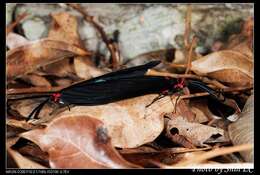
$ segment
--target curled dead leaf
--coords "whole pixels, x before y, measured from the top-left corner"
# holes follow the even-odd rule
[[[22,75],[33,71],[39,67],[42,66],[55,62],[64,58],[67,57],[78,55],[84,56],[85,55],[89,55],[90,53],[76,46],[60,41],[51,40],[47,39],[41,39],[41,40],[30,42],[31,43],[16,48],[8,51],[7,54],[7,76],[8,80],[11,79],[15,78]]]
[[[75,46],[83,48],[83,46],[78,33],[78,26],[76,17],[68,13],[64,12],[59,12],[61,13],[55,13],[51,14],[53,20],[51,25],[51,29],[49,30],[48,37],[49,39],[62,41],[67,43],[75,45]]]
[[[240,115],[238,120],[228,126],[228,130],[229,136],[234,145],[237,145],[249,143],[253,144],[254,142],[254,95],[251,95],[247,101],[241,114]],[[253,162],[254,159],[253,150],[254,149],[246,151],[241,152],[241,154],[245,160],[249,162]]]
[[[222,50],[224,51],[215,52],[205,56],[197,60],[192,62],[192,65],[191,70],[195,72],[196,74],[201,75],[205,75],[218,80],[222,82],[224,82],[232,86],[249,86],[253,84],[253,61],[243,54],[240,53],[236,51],[228,50]]]
[[[7,150],[9,154],[9,156],[13,156],[12,157],[19,168],[23,168],[23,169],[27,168],[34,169],[43,169],[48,168],[44,166],[39,164],[39,163],[33,161],[20,154],[19,152],[14,150],[10,148],[7,148]]]
[[[40,76],[36,74],[28,74],[22,77],[22,79],[28,83],[29,83],[35,86],[50,87],[51,87],[51,83],[44,77]]]
[[[107,134],[106,128],[104,128],[103,124],[99,120],[86,116],[80,116],[76,117],[70,116],[72,117],[66,117],[58,118],[54,120],[44,129],[37,129],[21,134],[21,136],[36,143],[43,151],[48,152],[49,156],[49,161],[50,167],[55,168],[135,168],[140,167],[124,160],[111,144],[110,138]]]
[[[14,33],[9,33],[6,38],[6,44],[9,49],[12,49],[17,47],[22,46],[29,43],[30,41],[28,40],[24,37],[18,34]]]
[[[40,69],[41,73],[43,73],[45,75],[53,75],[57,77],[69,77],[76,73],[75,72],[73,68],[72,64],[71,64],[69,59],[65,59],[49,64],[45,66]]]
[[[88,79],[99,76],[105,73],[101,70],[95,67],[91,61],[87,58],[81,57],[78,57],[74,58],[74,68],[77,75],[79,77],[83,79]]]
[[[170,130],[174,129],[177,130],[178,134],[187,137],[194,145],[199,146],[205,146],[204,142],[214,135],[217,135],[224,136],[224,130],[197,123],[189,122],[185,119],[179,116],[180,117],[175,117],[168,121],[168,129],[166,130]]]

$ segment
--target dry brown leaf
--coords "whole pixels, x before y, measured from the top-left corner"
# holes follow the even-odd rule
[[[51,25],[51,29],[49,31],[48,38],[53,40],[57,40],[61,41],[74,45],[78,47],[84,48],[80,39],[78,32],[78,26],[76,17],[68,13],[64,12],[60,12],[60,13],[51,14],[53,20]]]
[[[25,75],[21,78],[28,83],[29,83],[35,86],[50,87],[52,86],[50,82],[44,77],[40,76],[36,74],[29,74]]]
[[[191,101],[190,103],[191,109],[195,115],[196,116],[194,121],[198,123],[203,123],[213,119],[220,119],[220,117],[213,114],[210,110],[208,106],[208,100],[200,99],[198,99],[194,100],[196,99],[192,100]]]
[[[12,157],[16,163],[19,168],[23,168],[24,169],[28,168],[33,169],[43,169],[48,168],[44,166],[25,157],[18,152],[10,148],[7,148],[7,150],[10,156],[12,156]]]
[[[253,53],[252,48],[249,47],[248,42],[249,41],[244,41],[238,44],[233,47],[229,48],[230,49],[238,52],[243,54],[248,57],[248,58],[253,60]]]
[[[229,136],[234,145],[237,145],[249,143],[253,144],[254,142],[254,95],[251,95],[247,101],[241,114],[240,115],[238,120],[228,126],[228,130]],[[249,162],[253,162],[254,160],[254,155],[253,150],[251,150],[247,151],[241,152],[242,157],[247,161]]]
[[[42,66],[55,62],[64,58],[67,57],[78,55],[85,56],[83,55],[88,55],[90,54],[86,51],[80,48],[73,45],[68,44],[64,42],[46,39],[41,39],[41,40],[30,42],[31,43],[8,51],[7,54],[7,78],[10,79],[15,78],[22,75],[33,71],[39,67]]]
[[[242,145],[233,146],[227,147],[217,148],[210,151],[209,151],[202,153],[196,152],[197,155],[195,156],[193,156],[188,159],[182,161],[172,166],[177,167],[190,167],[206,161],[209,159],[219,156],[232,153],[241,151],[250,150],[254,147],[253,146],[252,144],[244,144]]]
[[[248,17],[248,18],[245,22],[243,26],[242,32],[241,33],[249,39],[251,39],[252,42],[253,36],[254,22],[254,18],[252,17]]]
[[[180,99],[182,100],[178,101],[178,103],[176,107],[176,113],[173,114],[176,116],[182,116],[189,121],[192,122],[194,121],[196,116],[195,115],[192,111],[190,106],[189,104],[189,100],[185,99],[187,100]],[[177,97],[178,96],[174,97],[177,98]]]
[[[145,107],[149,104],[159,95],[155,94],[150,94],[152,95],[147,95],[111,103],[105,105],[91,106],[79,106],[73,107],[69,112],[68,110],[64,112],[59,115],[60,117],[73,116],[75,117],[85,115],[92,116],[102,121],[107,129],[112,140],[112,144],[117,147],[126,148],[132,148],[137,147],[146,143],[153,141],[162,131],[164,127],[164,120],[163,118],[164,114],[172,112],[174,109],[173,105],[174,103],[169,96],[167,96],[155,102],[148,107]]]
[[[76,73],[75,72],[73,68],[73,65],[71,64],[69,59],[65,59],[58,61],[51,64],[49,64],[41,68],[41,70],[40,70],[42,74],[47,75],[53,75],[59,77],[67,77],[71,76]]]
[[[40,129],[34,130],[21,134],[21,136],[36,143],[43,151],[48,152],[49,156],[49,161],[51,168],[133,168],[138,166],[130,163],[123,159],[120,155],[111,144],[110,139],[106,132],[106,128],[104,128],[102,122],[96,119],[85,116],[72,117],[74,116],[58,118],[54,120],[44,129]]]
[[[7,119],[6,121],[6,125],[17,128],[25,129],[26,130],[30,130],[34,128],[35,127],[31,124],[23,120],[22,121],[13,119]]]
[[[193,106],[192,105],[191,110],[195,115],[195,117],[194,122],[199,123],[203,123],[208,121],[208,119],[204,112],[200,109],[196,107]]]
[[[73,81],[70,79],[66,78],[63,78],[55,80],[55,82],[58,86],[67,87],[69,87],[72,83],[73,85]]]
[[[176,128],[178,131],[179,135],[182,135],[186,137],[195,145],[198,146],[205,146],[204,142],[214,135],[218,135],[224,136],[224,130],[217,128],[212,127],[205,125],[201,125],[203,124],[189,122],[185,119],[179,116],[180,117],[175,117],[168,121],[168,127],[170,128],[169,130]]]
[[[222,82],[224,82],[232,86],[249,86],[253,84],[253,61],[244,55],[236,51],[228,50],[222,50],[224,51],[215,52],[211,54],[205,56],[197,60],[192,62],[192,71],[199,75],[205,75],[218,80]]]
[[[14,48],[28,44],[30,41],[28,40],[24,37],[18,34],[14,33],[13,34],[12,32],[8,34],[6,38],[6,44],[9,49],[14,49]]]
[[[88,79],[99,76],[105,74],[105,72],[95,67],[91,61],[87,58],[81,57],[78,57],[74,58],[74,68],[77,75],[79,77],[83,79]]]

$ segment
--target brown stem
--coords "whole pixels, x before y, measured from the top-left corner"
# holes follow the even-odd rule
[[[188,66],[185,64],[181,64],[169,63],[171,64],[167,64],[171,67],[182,68],[186,68]]]
[[[7,26],[6,29],[6,36],[10,33],[17,24],[27,16],[27,13],[24,12],[23,14],[19,15],[15,21]]]
[[[191,5],[188,5],[187,10],[185,21],[185,25],[184,40],[184,44],[186,49],[190,48],[190,44],[189,40],[191,28],[191,15],[192,9]]]
[[[107,36],[103,28],[95,21],[94,22],[94,17],[89,15],[80,5],[72,3],[70,3],[66,4],[76,10],[83,15],[85,20],[93,25],[95,28],[100,34],[102,39],[105,43],[107,47],[110,52],[111,55],[113,68],[116,68],[118,66],[118,62],[120,58],[117,57],[119,57],[117,53],[116,55],[116,52],[119,52],[113,42],[110,42],[110,41]]]
[[[56,92],[66,87],[62,86],[59,86],[57,87],[36,87],[24,88],[8,89],[7,91],[7,95],[16,95],[21,94],[36,93],[41,93]]]
[[[192,39],[192,42],[189,49],[188,55],[187,66],[185,72],[185,74],[188,74],[190,70],[191,66],[191,59],[193,51],[194,45],[195,47],[196,41],[197,41],[195,35]]]
[[[200,80],[204,82],[205,83],[212,84],[218,88],[222,89],[227,88],[226,86],[219,82],[215,80],[211,80],[206,77],[199,76],[192,74],[176,74],[165,72],[161,72],[150,69],[146,72],[146,75],[155,76],[162,76],[176,78],[190,78]]]

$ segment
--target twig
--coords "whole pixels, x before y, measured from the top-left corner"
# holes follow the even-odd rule
[[[185,64],[181,64],[171,63],[167,63],[167,65],[171,67],[182,68],[186,68],[188,66]]]
[[[190,70],[191,66],[191,59],[193,51],[193,49],[197,41],[196,37],[194,36],[193,36],[191,45],[190,46],[188,54],[187,65],[185,72],[185,74],[188,74]]]
[[[227,147],[215,149],[211,151],[209,151],[193,158],[194,159],[189,159],[185,161],[183,161],[172,166],[187,166],[198,163],[202,162],[211,158],[212,158],[223,155],[229,154],[234,152],[238,152],[252,149],[253,147],[253,145],[251,144],[242,144],[244,145],[240,145],[229,147]]]
[[[100,34],[102,39],[105,43],[107,47],[110,52],[112,60],[112,64],[113,68],[117,68],[118,64],[119,59],[120,61],[120,56],[118,48],[115,43],[110,41],[107,36],[102,27],[95,21],[94,22],[94,17],[89,15],[80,5],[71,3],[66,4],[76,10],[83,15],[85,20],[93,25],[95,28]]]
[[[190,44],[189,40],[191,28],[191,15],[192,9],[191,5],[188,5],[187,10],[185,21],[185,25],[184,40],[184,44],[186,49],[188,50],[190,48]]]
[[[20,94],[33,93],[44,93],[55,92],[60,90],[66,87],[64,86],[60,86],[56,87],[38,87],[22,88],[17,88],[13,89],[15,88],[9,89],[7,91],[7,95],[16,95]]]
[[[180,154],[190,152],[194,152],[208,150],[212,149],[212,147],[207,147],[203,148],[192,148],[194,149],[184,148],[179,149],[173,148],[166,148],[159,150],[151,150],[145,151],[133,148],[126,149],[120,150],[118,151],[122,154],[136,154],[153,153],[162,153],[167,152],[171,154]]]
[[[16,25],[28,15],[25,11],[23,14],[19,15],[15,21],[6,27],[6,36],[11,32]]]
[[[180,99],[184,99],[198,97],[211,95],[207,92],[200,92],[202,93],[197,93],[186,95],[184,95],[180,96]]]
[[[146,72],[146,75],[155,76],[162,76],[176,78],[190,78],[200,80],[204,82],[205,83],[212,84],[218,88],[222,89],[227,88],[226,86],[219,82],[215,80],[211,80],[206,77],[203,77],[192,74],[176,74],[165,72],[161,72],[150,69]]]

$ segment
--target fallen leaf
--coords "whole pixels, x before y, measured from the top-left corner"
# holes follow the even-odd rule
[[[244,55],[236,51],[228,50],[222,50],[224,51],[215,52],[205,56],[197,60],[192,62],[192,65],[191,70],[195,72],[196,74],[200,75],[204,75],[218,80],[222,82],[224,82],[230,85],[231,86],[249,86],[253,84],[253,61]]]
[[[202,110],[196,107],[192,106],[191,109],[191,110],[195,115],[195,117],[194,122],[199,123],[203,123],[208,121],[208,118],[207,117]]]
[[[251,42],[253,42],[253,38],[254,26],[254,18],[250,16],[251,17],[247,17],[249,18],[244,22],[243,27],[241,34],[245,36],[247,39],[249,44],[254,44]]]
[[[21,78],[28,83],[29,83],[35,86],[50,87],[52,86],[48,80],[44,77],[40,76],[36,74],[29,74],[25,75]]]
[[[194,99],[190,101],[190,104],[192,112],[195,114],[195,118],[194,122],[201,123],[208,122],[209,120],[216,119],[220,119],[220,117],[213,114],[210,110],[208,106],[208,100],[204,99]]]
[[[245,55],[246,56],[253,61],[253,53],[252,48],[249,47],[248,42],[249,41],[244,41],[230,48],[229,49],[233,50]]]
[[[107,129],[110,136],[112,140],[112,144],[117,147],[124,148],[132,148],[137,147],[146,143],[153,141],[162,131],[164,127],[164,120],[163,118],[164,114],[172,112],[174,109],[173,104],[174,106],[175,100],[171,101],[171,97],[167,96],[155,102],[148,107],[145,107],[149,104],[159,95],[156,94],[150,94],[152,95],[147,95],[120,101],[103,105],[91,106],[76,106],[59,114],[58,117],[72,116],[76,117],[84,115],[92,116],[102,121]]]
[[[224,130],[217,128],[212,127],[205,125],[201,125],[203,124],[189,122],[185,119],[179,116],[180,117],[176,117],[172,118],[171,119],[168,123],[169,130],[174,129],[174,127],[177,131],[179,135],[182,135],[186,137],[195,145],[198,146],[205,146],[204,142],[208,140],[211,137],[215,135],[225,136],[224,135]]]
[[[49,39],[62,41],[76,46],[82,48],[84,48],[79,36],[78,31],[78,25],[76,17],[68,13],[64,12],[59,12],[61,13],[55,13],[51,14],[53,20],[49,31],[48,36]]]
[[[79,77],[83,79],[88,79],[99,76],[105,74],[105,72],[100,70],[101,69],[96,68],[93,64],[88,58],[84,57],[75,57],[74,60],[74,68],[77,75]]]
[[[33,169],[43,169],[48,168],[44,166],[39,164],[39,163],[33,161],[20,154],[19,152],[14,150],[10,148],[7,148],[7,150],[10,156],[12,156],[12,157],[16,163],[18,167],[24,169],[28,168]]]
[[[192,122],[194,121],[196,116],[195,115],[192,111],[190,106],[189,104],[189,100],[185,100],[181,99],[182,100],[178,101],[178,103],[176,107],[176,113],[174,115],[178,116],[178,115],[182,116],[188,120],[188,121]],[[177,96],[176,97],[177,99]]]
[[[254,142],[254,95],[251,95],[247,101],[242,112],[239,116],[239,118],[236,122],[232,123],[228,126],[228,130],[229,136],[234,145],[237,145],[249,143],[253,144]],[[241,152],[242,157],[247,161],[249,162],[253,162],[254,160],[254,151],[252,150],[247,150],[249,151],[245,151]]]
[[[130,163],[123,159],[120,155],[111,144],[110,138],[107,134],[106,128],[104,128],[102,122],[96,119],[85,116],[72,117],[64,117],[58,118],[54,120],[44,129],[38,129],[34,130],[21,134],[21,136],[36,143],[43,151],[48,152],[49,156],[49,163],[51,168],[135,168],[139,167]]]
[[[12,32],[8,34],[6,38],[6,44],[9,49],[14,49],[14,48],[22,46],[27,44],[31,41],[28,40],[24,37],[18,34],[14,33],[12,33]]]
[[[223,155],[228,154],[235,152],[241,151],[250,150],[254,147],[253,146],[252,144],[244,144],[242,145],[233,146],[227,147],[217,148],[210,151],[200,153],[199,155],[199,152],[194,153],[198,155],[194,155],[191,157],[172,166],[177,167],[190,167],[199,164],[208,160],[208,159]]]
[[[53,75],[57,77],[69,77],[75,74],[75,72],[73,68],[73,64],[71,64],[69,59],[64,59],[47,65],[42,67],[40,70],[41,73],[39,74],[48,75]]]
[[[6,125],[17,128],[20,128],[26,130],[30,130],[34,128],[35,126],[23,120],[21,121],[22,120],[8,119],[6,121]]]
[[[68,57],[78,55],[85,56],[83,55],[88,55],[90,54],[86,51],[73,45],[68,44],[64,42],[46,39],[41,39],[41,40],[30,42],[30,44],[24,45],[8,51],[7,54],[7,76],[8,80],[13,79],[24,74],[31,72],[40,67],[62,59],[66,57]]]
[[[55,82],[58,86],[67,87],[69,87],[72,83],[73,85],[73,81],[70,79],[64,78],[59,79],[55,80]]]

